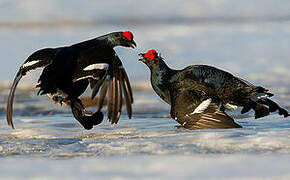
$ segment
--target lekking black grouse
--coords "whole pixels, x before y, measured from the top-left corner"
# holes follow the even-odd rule
[[[124,97],[129,118],[131,118],[132,112],[133,95],[128,77],[119,58],[113,48],[117,46],[129,47],[134,48],[136,44],[133,39],[133,34],[128,31],[124,32],[115,32],[69,46],[54,48],[47,48],[39,50],[30,55],[21,67],[20,67],[11,87],[8,99],[7,108],[7,122],[13,129],[14,127],[12,119],[14,94],[18,83],[23,76],[30,71],[40,67],[44,67],[36,87],[40,89],[38,94],[42,95],[46,94],[56,102],[61,104],[65,103],[70,105],[74,116],[85,129],[91,129],[93,126],[101,123],[103,119],[103,114],[101,110],[108,90],[108,118],[111,123],[117,123],[120,117],[122,105],[122,93]],[[101,88],[97,111],[93,114],[86,111],[79,97],[87,88],[89,84],[92,89],[92,100]]]
[[[253,109],[255,112],[255,118],[260,118],[269,115],[270,113],[278,110],[279,115],[289,116],[288,112],[276,103],[269,99],[274,94],[269,93],[267,89],[259,86],[255,86],[241,79],[236,77],[229,73],[213,67],[205,65],[195,65],[189,66],[181,70],[174,70],[169,68],[155,50],[150,50],[145,54],[139,54],[141,57],[140,61],[144,62],[149,68],[151,72],[151,84],[156,93],[167,103],[171,105],[171,111],[169,115],[185,128],[192,129],[242,128],[230,117],[226,114],[225,110],[239,107],[243,107],[241,111],[242,114],[247,112]]]

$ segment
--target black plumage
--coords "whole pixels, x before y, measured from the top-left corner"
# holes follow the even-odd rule
[[[14,128],[12,118],[14,94],[18,83],[23,76],[30,71],[40,67],[44,67],[43,71],[39,78],[37,88],[39,88],[38,94],[43,95],[47,95],[60,104],[65,103],[70,105],[74,116],[85,129],[90,129],[95,125],[101,123],[103,119],[103,114],[101,111],[106,94],[108,83],[110,87],[110,90],[114,92],[114,96],[110,96],[109,101],[114,104],[108,106],[108,118],[111,123],[117,123],[120,117],[122,101],[122,92],[120,86],[120,82],[127,85],[127,89],[123,91],[128,111],[128,115],[131,119],[132,110],[131,105],[133,101],[131,88],[129,80],[120,60],[113,48],[116,46],[133,47],[137,46],[133,39],[133,33],[128,32],[115,32],[86,41],[69,46],[56,48],[47,48],[39,50],[29,56],[25,62],[20,68],[14,80],[9,94],[7,106],[7,120],[9,125]],[[96,95],[101,87],[98,110],[93,114],[86,111],[79,97],[87,88],[90,83],[92,90],[92,100]],[[131,96],[127,97],[129,93]]]
[[[262,87],[253,85],[244,80],[236,77],[229,73],[213,67],[205,65],[197,65],[189,66],[181,70],[174,70],[169,68],[155,50],[150,50],[145,54],[138,54],[143,58],[139,59],[148,66],[151,72],[151,84],[156,93],[166,102],[171,105],[171,116],[184,127],[189,129],[228,128],[240,128],[241,126],[234,122],[232,118],[226,114],[225,110],[239,107],[243,108],[241,113],[245,113],[253,109],[255,112],[255,118],[260,118],[269,115],[271,112],[278,111],[279,115],[282,115],[287,118],[290,114],[284,109],[268,98],[274,95],[268,92],[268,90]]]

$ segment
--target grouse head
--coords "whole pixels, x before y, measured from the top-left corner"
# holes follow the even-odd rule
[[[114,47],[117,46],[121,46],[135,48],[136,46],[136,44],[133,39],[134,39],[133,33],[129,31],[124,31],[126,32],[115,32],[108,34],[102,37],[107,40],[110,45]]]
[[[141,53],[138,55],[142,58],[138,60],[141,61],[144,63],[151,69],[155,67],[159,67],[160,65],[164,64],[162,57],[158,55],[157,51],[153,49],[150,50],[149,49],[147,53]]]

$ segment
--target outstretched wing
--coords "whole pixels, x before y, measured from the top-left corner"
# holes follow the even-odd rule
[[[237,128],[241,128],[241,126],[235,123],[234,120],[223,111],[219,109],[218,102],[212,98],[204,96],[202,92],[197,90],[193,92],[192,90],[188,90],[181,93],[176,92],[171,94],[171,117],[180,123],[184,128],[189,129],[214,129]]]
[[[88,79],[90,83],[92,89],[92,93],[91,98],[93,99],[98,93],[100,91],[98,106],[98,112],[102,109],[106,95],[108,95],[107,115],[109,120],[112,124],[116,124],[120,118],[124,96],[125,101],[129,118],[131,118],[132,114],[132,109],[133,97],[131,88],[129,80],[126,72],[122,65],[121,61],[114,50],[108,46],[104,46],[100,47],[95,47],[81,52],[77,64],[77,70],[74,76],[74,81],[84,79]]]
[[[132,110],[133,96],[131,86],[126,72],[122,65],[121,61],[117,55],[115,55],[113,59],[113,62],[109,67],[107,76],[102,81],[104,82],[96,83],[95,86],[91,89],[93,89],[92,96],[93,99],[99,91],[101,88],[100,93],[98,106],[98,110],[99,112],[102,108],[104,103],[104,99],[107,93],[108,95],[108,99],[107,112],[109,121],[113,124],[117,124],[118,121],[120,117],[122,108],[123,100],[123,95],[125,101],[128,117],[131,118],[132,116]]]
[[[52,63],[52,59],[51,59],[47,57],[47,58],[37,60],[33,59],[29,59],[25,61],[25,62],[19,69],[14,80],[9,93],[8,99],[6,116],[8,124],[9,125],[13,128],[14,128],[13,119],[12,121],[13,107],[13,103],[15,91],[18,84],[22,77],[26,75],[26,73],[37,68],[45,67]]]

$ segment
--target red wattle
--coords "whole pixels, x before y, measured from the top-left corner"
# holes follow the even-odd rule
[[[125,37],[129,40],[133,40],[133,34],[129,31],[125,31],[127,32],[123,32],[123,36]]]
[[[157,54],[156,50],[152,49],[153,50],[149,50],[144,56],[146,58],[148,58],[152,60],[155,59],[158,54]]]

